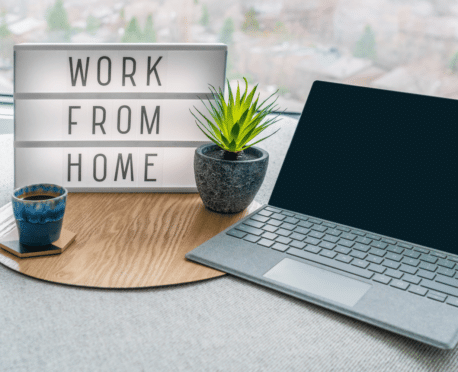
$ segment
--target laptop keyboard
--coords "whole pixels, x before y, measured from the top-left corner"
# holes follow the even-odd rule
[[[227,234],[263,247],[280,251],[293,256],[317,263],[404,291],[407,291],[426,298],[458,307],[458,258],[439,252],[370,233],[357,230],[345,226],[281,209],[267,206],[227,232]]]

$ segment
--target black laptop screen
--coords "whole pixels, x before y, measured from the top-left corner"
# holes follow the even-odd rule
[[[323,82],[315,82],[310,93],[269,202],[272,205],[403,240],[458,254],[457,211],[457,153],[458,101],[454,100]]]

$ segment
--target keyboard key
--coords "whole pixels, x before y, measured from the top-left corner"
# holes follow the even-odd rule
[[[346,272],[369,279],[374,275],[374,273],[359,268],[346,263],[324,257],[319,255],[315,255],[311,253],[293,248],[289,248],[286,252],[293,255],[318,263]]]
[[[403,281],[399,280],[393,280],[390,284],[390,286],[403,290],[406,290],[409,286],[409,284]]]
[[[366,237],[373,240],[379,240],[382,239],[378,236],[371,234],[367,234]]]
[[[311,228],[311,229],[316,231],[323,232],[327,230],[328,229],[324,226],[320,225],[313,225]]]
[[[276,219],[282,221],[286,218],[286,216],[278,213],[276,213],[271,216],[270,217],[274,219]]]
[[[388,283],[392,280],[391,278],[384,275],[378,274],[377,274],[371,279],[374,281],[384,284],[390,284]]]
[[[327,242],[322,242],[318,245],[321,247],[329,250],[331,250],[337,245]]]
[[[448,304],[453,306],[458,307],[458,298],[453,297],[449,296],[446,302]]]
[[[292,217],[296,215],[295,214],[287,211],[282,211],[281,213],[285,215],[286,216]]]
[[[267,221],[267,224],[274,225],[272,226],[277,226],[277,227],[282,224],[282,222],[278,220],[274,219],[269,219],[271,220]]]
[[[411,251],[408,250],[404,252],[404,256],[412,258],[417,259],[419,258],[421,254],[419,252]]]
[[[388,267],[388,268],[397,269],[399,268],[401,264],[397,262],[385,259],[382,263],[382,265]]]
[[[377,256],[369,255],[366,259],[366,261],[377,264],[381,264],[383,262],[383,258]]]
[[[421,286],[430,289],[447,294],[458,297],[458,288],[455,288],[448,285],[446,285],[425,279],[423,279],[420,283]]]
[[[419,277],[409,274],[404,274],[402,278],[405,281],[414,284],[419,284],[422,279]]]
[[[427,296],[427,298],[429,298],[435,300],[439,302],[444,302],[446,298],[446,296],[445,295],[429,292]]]
[[[318,245],[320,242],[320,240],[310,237],[308,237],[303,241],[305,242],[312,245]]]
[[[358,237],[357,239],[356,237],[356,242],[367,245],[369,245],[372,241],[373,240],[366,237]]]
[[[244,221],[244,224],[257,228],[262,228],[260,227],[264,226],[264,223],[263,223],[249,219]]]
[[[297,214],[294,216],[299,219],[304,221],[308,220],[308,217]]]
[[[300,221],[299,220],[299,219],[291,217],[289,217],[285,219],[284,222],[288,223],[295,224]]]
[[[396,254],[397,253],[388,252],[385,256],[385,258],[395,261],[399,262],[403,258],[402,255]]]
[[[259,236],[260,235],[265,231],[257,228],[255,228],[244,224],[240,224],[236,226],[235,229],[248,233]]]
[[[264,223],[269,220],[269,218],[265,216],[259,215],[255,215],[250,218],[253,220],[258,221]]]
[[[267,216],[265,217],[269,217],[274,213],[267,210],[263,210],[259,212],[258,211],[258,215]]]
[[[382,249],[372,247],[371,249],[370,247],[369,253],[377,256],[382,257],[385,255],[386,251],[385,251]]]
[[[370,247],[370,246],[359,243],[355,243],[355,246],[354,244],[353,249],[355,249],[360,251],[365,252],[369,251]]]
[[[279,213],[282,211],[280,209],[268,206],[269,207],[267,207],[264,209],[270,211],[274,212]]]
[[[328,241],[332,243],[336,243],[339,239],[338,237],[330,235],[326,235],[321,239]]]
[[[238,238],[242,238],[248,234],[239,230],[233,229],[232,229],[227,232],[228,235]]]
[[[438,260],[437,264],[441,266],[443,266],[449,269],[453,269],[455,265],[455,263],[451,261],[446,260],[441,258],[441,259]]]
[[[334,236],[338,236],[342,234],[342,232],[338,230],[334,229],[328,229],[326,232],[326,233]]]
[[[364,269],[368,267],[369,265],[369,263],[363,260],[358,259],[354,259],[351,263],[351,265],[353,265]]]
[[[313,218],[308,218],[308,221],[312,222],[314,224],[321,224],[322,222],[323,221]]]
[[[401,267],[399,269],[400,271],[414,275],[419,270],[415,267],[403,264],[401,264]]]
[[[342,262],[349,263],[354,259],[351,257],[340,254],[338,254],[335,258],[335,260],[341,261]]]
[[[439,282],[440,283],[445,284],[458,288],[458,280],[454,279],[444,276],[441,275],[437,275],[435,281]]]
[[[429,250],[421,247],[414,247],[413,250],[416,251],[427,254],[429,253]]]
[[[408,292],[410,292],[416,294],[420,296],[424,296],[428,291],[426,288],[418,287],[420,286],[411,285],[408,290]]]
[[[410,258],[406,257],[404,257],[401,262],[404,264],[416,267],[417,266],[419,265],[420,261],[417,259]]]
[[[283,244],[288,244],[293,240],[291,239],[283,236],[279,236],[281,237],[276,238],[276,241]]]
[[[293,232],[290,236],[289,234],[289,238],[294,239],[300,241],[304,240],[306,237],[306,235],[300,234],[296,232]]]
[[[346,232],[349,232],[350,230],[349,228],[342,226],[337,226],[336,229]]]
[[[262,227],[262,229],[268,232],[274,232],[279,229],[278,228],[278,227],[273,226],[268,224],[266,224],[266,225]]]
[[[256,236],[254,235],[248,234],[248,235],[244,237],[244,240],[254,243],[255,243],[262,238],[258,237],[260,236]]]
[[[431,251],[430,254],[437,257],[444,258],[445,260],[446,256],[446,255],[442,253],[439,252]]]
[[[321,239],[325,234],[315,231],[312,231],[307,235],[314,238]]]
[[[359,236],[365,236],[365,233],[362,232],[357,230],[352,230],[351,233],[352,233]]]
[[[396,270],[394,270],[390,268],[388,268],[385,273],[385,275],[398,279],[400,279],[403,275],[403,273]]]
[[[442,267],[439,267],[436,272],[438,273],[436,274],[446,275],[444,276],[453,277],[455,274],[455,270],[450,269]]]
[[[421,262],[419,266],[419,268],[433,272],[437,269],[437,265],[435,265],[425,262]]]
[[[291,246],[299,249],[302,249],[307,245],[303,242],[301,242],[294,240],[288,244]]]
[[[401,247],[411,249],[412,247],[413,246],[405,243],[398,243],[397,245]]]
[[[323,222],[322,225],[323,225],[330,228],[335,228],[336,226],[336,224],[331,223],[327,222]]]
[[[373,241],[371,244],[373,247],[381,249],[385,249],[388,245],[387,244],[380,241]]]
[[[420,269],[416,275],[423,278],[427,279],[432,280],[435,278],[436,274],[432,273],[432,272],[421,269]]]
[[[371,263],[368,267],[368,270],[370,270],[378,273],[381,274],[386,271],[386,268],[382,266]]]
[[[268,247],[272,246],[274,243],[274,241],[263,238],[263,239],[260,240],[256,243],[263,246]]]
[[[458,258],[453,256],[448,256],[447,259],[455,262],[458,262]]]
[[[272,247],[273,249],[284,252],[285,251],[289,248],[289,246],[284,244],[279,243],[275,243]]]
[[[288,230],[281,228],[276,231],[276,234],[283,236],[288,236],[292,234],[292,232]]]
[[[351,249],[349,248],[338,245],[337,246],[334,250],[334,251],[342,254],[346,254],[345,255],[351,252]]]
[[[303,249],[307,251],[315,254],[319,253],[322,249],[316,246],[310,245],[308,245]]]
[[[353,250],[350,254],[350,256],[363,260],[366,258],[367,254],[363,252],[359,251],[357,251]]]
[[[386,249],[386,250],[397,254],[401,254],[404,250],[403,248],[396,246],[392,245],[388,245]]]
[[[331,259],[332,259],[338,254],[332,251],[324,250],[319,254],[322,256],[327,257]]]
[[[396,241],[386,238],[382,238],[381,241],[392,245],[396,244]]]
[[[354,240],[357,236],[353,234],[345,232],[345,233],[342,234],[341,237],[342,238],[349,240]]]
[[[433,256],[431,256],[427,254],[421,254],[420,259],[420,260],[425,261],[429,263],[434,264],[438,261],[438,258]]]
[[[305,235],[310,232],[310,229],[308,229],[303,227],[297,226],[293,231],[297,233]]]
[[[283,223],[279,226],[282,228],[288,230],[293,230],[296,226],[293,224],[287,223]]]
[[[268,232],[266,232],[262,234],[261,237],[264,238],[271,240],[274,240],[279,236],[276,234]]]
[[[313,224],[309,222],[305,221],[299,221],[297,224],[297,225],[302,227],[309,228],[312,226],[313,226]]]
[[[352,241],[344,239],[340,238],[342,239],[339,239],[338,243],[341,245],[348,247],[352,247],[355,243]]]

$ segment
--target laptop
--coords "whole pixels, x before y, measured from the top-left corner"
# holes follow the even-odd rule
[[[458,342],[458,236],[457,232],[458,100],[441,98],[326,82],[316,81],[312,87],[268,204],[263,206],[186,255],[187,259],[200,263],[433,346],[445,349],[452,349]]]

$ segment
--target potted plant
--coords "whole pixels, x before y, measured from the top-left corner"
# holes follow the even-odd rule
[[[197,188],[205,207],[213,211],[221,213],[237,213],[245,209],[253,200],[265,177],[269,156],[267,152],[260,148],[253,146],[271,136],[277,131],[255,142],[251,142],[267,128],[278,121],[279,114],[266,120],[266,116],[277,110],[276,99],[272,103],[267,102],[276,92],[259,104],[259,94],[255,97],[257,85],[249,93],[247,81],[244,77],[245,85],[245,91],[242,96],[238,84],[235,97],[228,82],[228,97],[227,102],[220,87],[218,92],[214,87],[210,85],[213,101],[209,99],[207,104],[203,102],[209,115],[205,116],[195,107],[197,114],[191,111],[199,128],[213,143],[203,145],[196,149],[194,159],[194,170]]]

